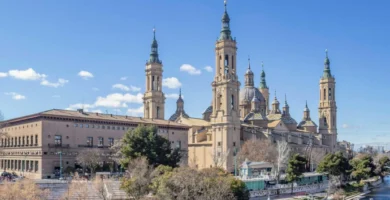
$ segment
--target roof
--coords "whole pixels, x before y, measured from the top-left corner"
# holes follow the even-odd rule
[[[267,117],[268,120],[272,121],[277,120],[281,120],[286,124],[297,124],[297,122],[292,117],[288,116],[284,116],[281,114],[269,114]]]
[[[171,121],[175,121],[181,114],[184,118],[189,118],[189,117],[185,112],[184,110],[181,112],[176,111],[173,115],[170,115],[172,116],[168,119]]]
[[[275,121],[268,123],[268,127],[270,128],[274,128],[279,124],[281,120],[276,120],[278,121]]]
[[[8,120],[3,123],[12,123],[22,121],[29,119],[43,117],[56,117],[71,118],[71,120],[88,120],[105,121],[121,123],[149,124],[159,125],[172,126],[183,128],[189,128],[188,126],[174,122],[166,120],[158,119],[147,119],[139,117],[125,116],[121,115],[105,114],[100,113],[86,112],[81,110],[77,111],[69,110],[55,109],[45,111],[38,113]]]
[[[191,126],[210,126],[210,122],[202,119],[196,118],[182,118],[181,120],[183,125],[184,124]]]
[[[260,120],[266,120],[267,118],[260,113],[262,112],[251,112],[249,113],[245,116],[244,121]]]
[[[316,123],[314,121],[310,120],[303,120],[305,121],[301,121],[298,126],[299,127],[317,127]]]

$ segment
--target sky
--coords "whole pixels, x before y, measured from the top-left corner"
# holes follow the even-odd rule
[[[164,66],[164,82],[163,91],[166,95],[165,119],[175,112],[178,93],[181,86],[187,113],[192,117],[201,117],[202,112],[210,105],[212,93],[211,88],[215,68],[214,47],[221,28],[221,19],[224,7],[222,0],[163,0],[123,0],[109,1],[99,0],[37,1],[20,0],[16,1],[0,1],[0,108],[6,120],[51,109],[75,109],[83,107],[89,111],[126,115],[142,116],[142,96],[145,89],[145,63],[149,56],[154,26],[159,46],[160,57]],[[227,7],[231,20],[231,30],[238,43],[237,62],[239,79],[243,85],[249,55],[257,87],[260,81],[261,62],[263,62],[272,99],[275,90],[279,101],[283,102],[286,93],[292,116],[299,122],[302,118],[304,105],[308,101],[312,119],[318,122],[319,81],[324,65],[325,49],[328,49],[332,73],[336,78],[336,97],[338,109],[338,138],[358,144],[365,143],[390,143],[389,72],[390,22],[389,1],[339,0],[320,1],[304,0],[297,1],[229,0]]]

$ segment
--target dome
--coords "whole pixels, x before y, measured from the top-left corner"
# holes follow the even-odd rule
[[[249,67],[248,69],[247,69],[245,74],[248,75],[253,75],[253,73]]]
[[[260,91],[256,88],[252,86],[250,87],[244,87],[244,88],[240,90],[240,99],[238,100],[242,101],[245,100],[249,102],[253,100],[254,96],[255,97],[260,101],[263,101],[264,103],[264,98]]]

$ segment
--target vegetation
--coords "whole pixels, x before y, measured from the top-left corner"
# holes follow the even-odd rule
[[[305,165],[307,161],[306,158],[298,154],[295,154],[289,159],[288,164],[287,171],[286,180],[291,183],[292,187],[291,188],[291,193],[293,193],[293,183],[299,179],[305,171]]]
[[[173,167],[177,167],[180,161],[181,157],[180,153],[180,149],[171,149],[170,141],[161,136],[157,134],[157,128],[154,126],[139,126],[132,131],[128,131],[124,136],[121,151],[123,158],[121,162],[124,166],[128,166],[129,162],[133,159],[144,157],[148,160],[149,164],[155,167],[159,165],[164,165]]]
[[[91,175],[93,175],[95,171],[95,170],[99,165],[99,164],[103,162],[103,158],[99,149],[93,148],[90,148],[83,150],[77,155],[76,160],[77,162],[85,167],[89,168],[91,171]]]
[[[32,180],[25,179],[20,181],[14,182],[3,182],[0,186],[0,199],[9,200],[36,200],[47,199],[49,192],[48,190],[44,190],[40,189],[38,185]]]
[[[354,158],[350,161],[351,169],[352,167],[351,174],[352,178],[353,178],[358,181],[362,180],[363,179],[367,179],[373,176],[374,174],[375,165],[373,164],[373,160],[371,156],[369,155],[363,154],[365,155],[359,155]]]
[[[345,158],[341,152],[337,152],[333,154],[327,154],[324,158],[319,164],[316,170],[317,172],[322,173],[328,173],[329,175],[336,176],[344,176],[348,174],[348,170],[350,170],[350,166],[348,161],[347,158]]]

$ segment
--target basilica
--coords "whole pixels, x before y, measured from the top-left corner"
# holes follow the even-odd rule
[[[237,74],[237,46],[236,39],[232,36],[226,2],[222,19],[222,28],[215,44],[215,75],[211,85],[212,95],[211,105],[204,110],[202,118],[193,118],[186,113],[184,107],[184,101],[181,96],[181,91],[177,103],[177,109],[168,120],[189,126],[188,135],[188,164],[201,169],[218,165],[230,171],[234,170],[234,158],[241,146],[246,140],[255,139],[268,140],[273,143],[280,141],[286,141],[293,150],[313,148],[320,148],[327,152],[332,152],[342,148],[337,141],[337,111],[335,91],[335,79],[330,70],[330,61],[326,51],[323,73],[319,83],[320,94],[318,107],[319,117],[317,123],[311,119],[307,103],[303,110],[303,115],[299,123],[290,115],[288,102],[285,97],[282,109],[276,94],[271,99],[269,88],[266,81],[266,74],[263,67],[260,77],[261,81],[257,87],[254,83],[254,74],[251,69],[250,61],[243,77],[243,85],[239,80],[241,75]],[[162,63],[158,56],[158,45],[155,35],[152,44],[150,57],[146,64],[146,91],[144,95],[144,118],[155,119],[164,119],[165,98],[161,85],[163,73]],[[210,101],[208,98],[203,101]]]

